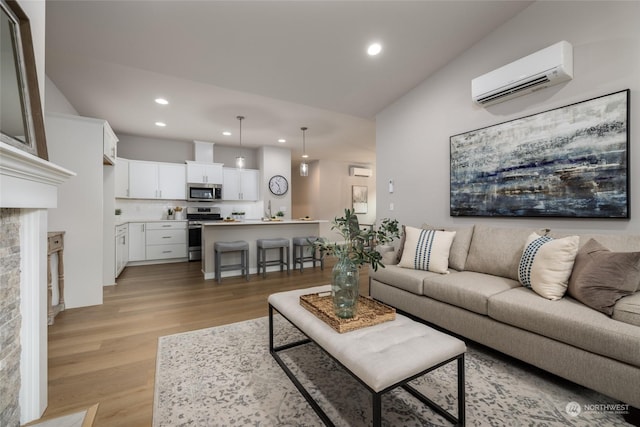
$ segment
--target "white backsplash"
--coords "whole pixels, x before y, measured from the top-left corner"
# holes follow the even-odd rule
[[[165,200],[118,199],[116,199],[115,208],[122,211],[120,219],[125,222],[129,221],[162,220],[167,219],[167,212],[169,208],[175,208],[177,205],[183,207],[183,211],[184,219],[186,219],[186,206],[198,206],[207,207],[211,206],[220,207],[222,217],[231,216],[231,213],[240,211],[245,212],[245,219],[260,219],[264,214],[264,205],[262,201],[252,202],[241,202],[243,201],[231,202],[228,201],[215,203],[208,203]]]

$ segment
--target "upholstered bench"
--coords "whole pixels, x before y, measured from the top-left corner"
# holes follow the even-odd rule
[[[398,314],[395,320],[341,334],[300,305],[299,296],[307,294],[330,291],[330,285],[277,293],[269,296],[269,347],[272,355],[326,425],[334,425],[287,366],[278,353],[296,346],[314,342],[368,389],[372,393],[373,425],[380,426],[382,421],[381,398],[383,394],[400,386],[454,424],[464,425],[465,417],[464,364],[465,342]],[[438,406],[407,383],[414,379],[453,361],[457,361],[458,375],[458,414],[457,418]],[[310,339],[274,346],[273,317],[274,309]]]

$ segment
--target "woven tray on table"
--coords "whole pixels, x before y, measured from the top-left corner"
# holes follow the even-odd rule
[[[332,297],[330,293],[324,292],[319,294],[317,293],[300,296],[300,304],[339,333],[342,333],[374,325],[388,321],[394,320],[396,315],[395,309],[391,307],[367,297],[359,296],[356,316],[349,319],[338,318],[334,313]]]

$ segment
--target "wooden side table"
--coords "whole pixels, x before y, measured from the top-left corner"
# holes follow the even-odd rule
[[[64,240],[65,231],[56,231],[54,232],[48,232],[48,248],[47,271],[48,308],[48,325],[53,325],[55,316],[65,308],[64,295],[64,264],[63,260]],[[54,306],[52,304],[52,285],[51,262],[51,254],[58,253],[57,268],[58,266],[58,281],[59,297],[58,304]]]

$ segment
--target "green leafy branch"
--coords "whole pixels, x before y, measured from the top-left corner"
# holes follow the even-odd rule
[[[359,267],[369,263],[376,272],[378,267],[385,267],[382,261],[382,256],[375,248],[374,246],[389,243],[400,236],[400,234],[397,220],[387,218],[383,219],[378,227],[372,226],[361,230],[355,211],[347,208],[343,217],[337,217],[333,220],[331,229],[336,231],[343,237],[344,241],[339,243],[330,242],[325,238],[321,238],[312,243],[320,250],[323,255],[334,255],[340,258],[347,258],[353,263]]]

